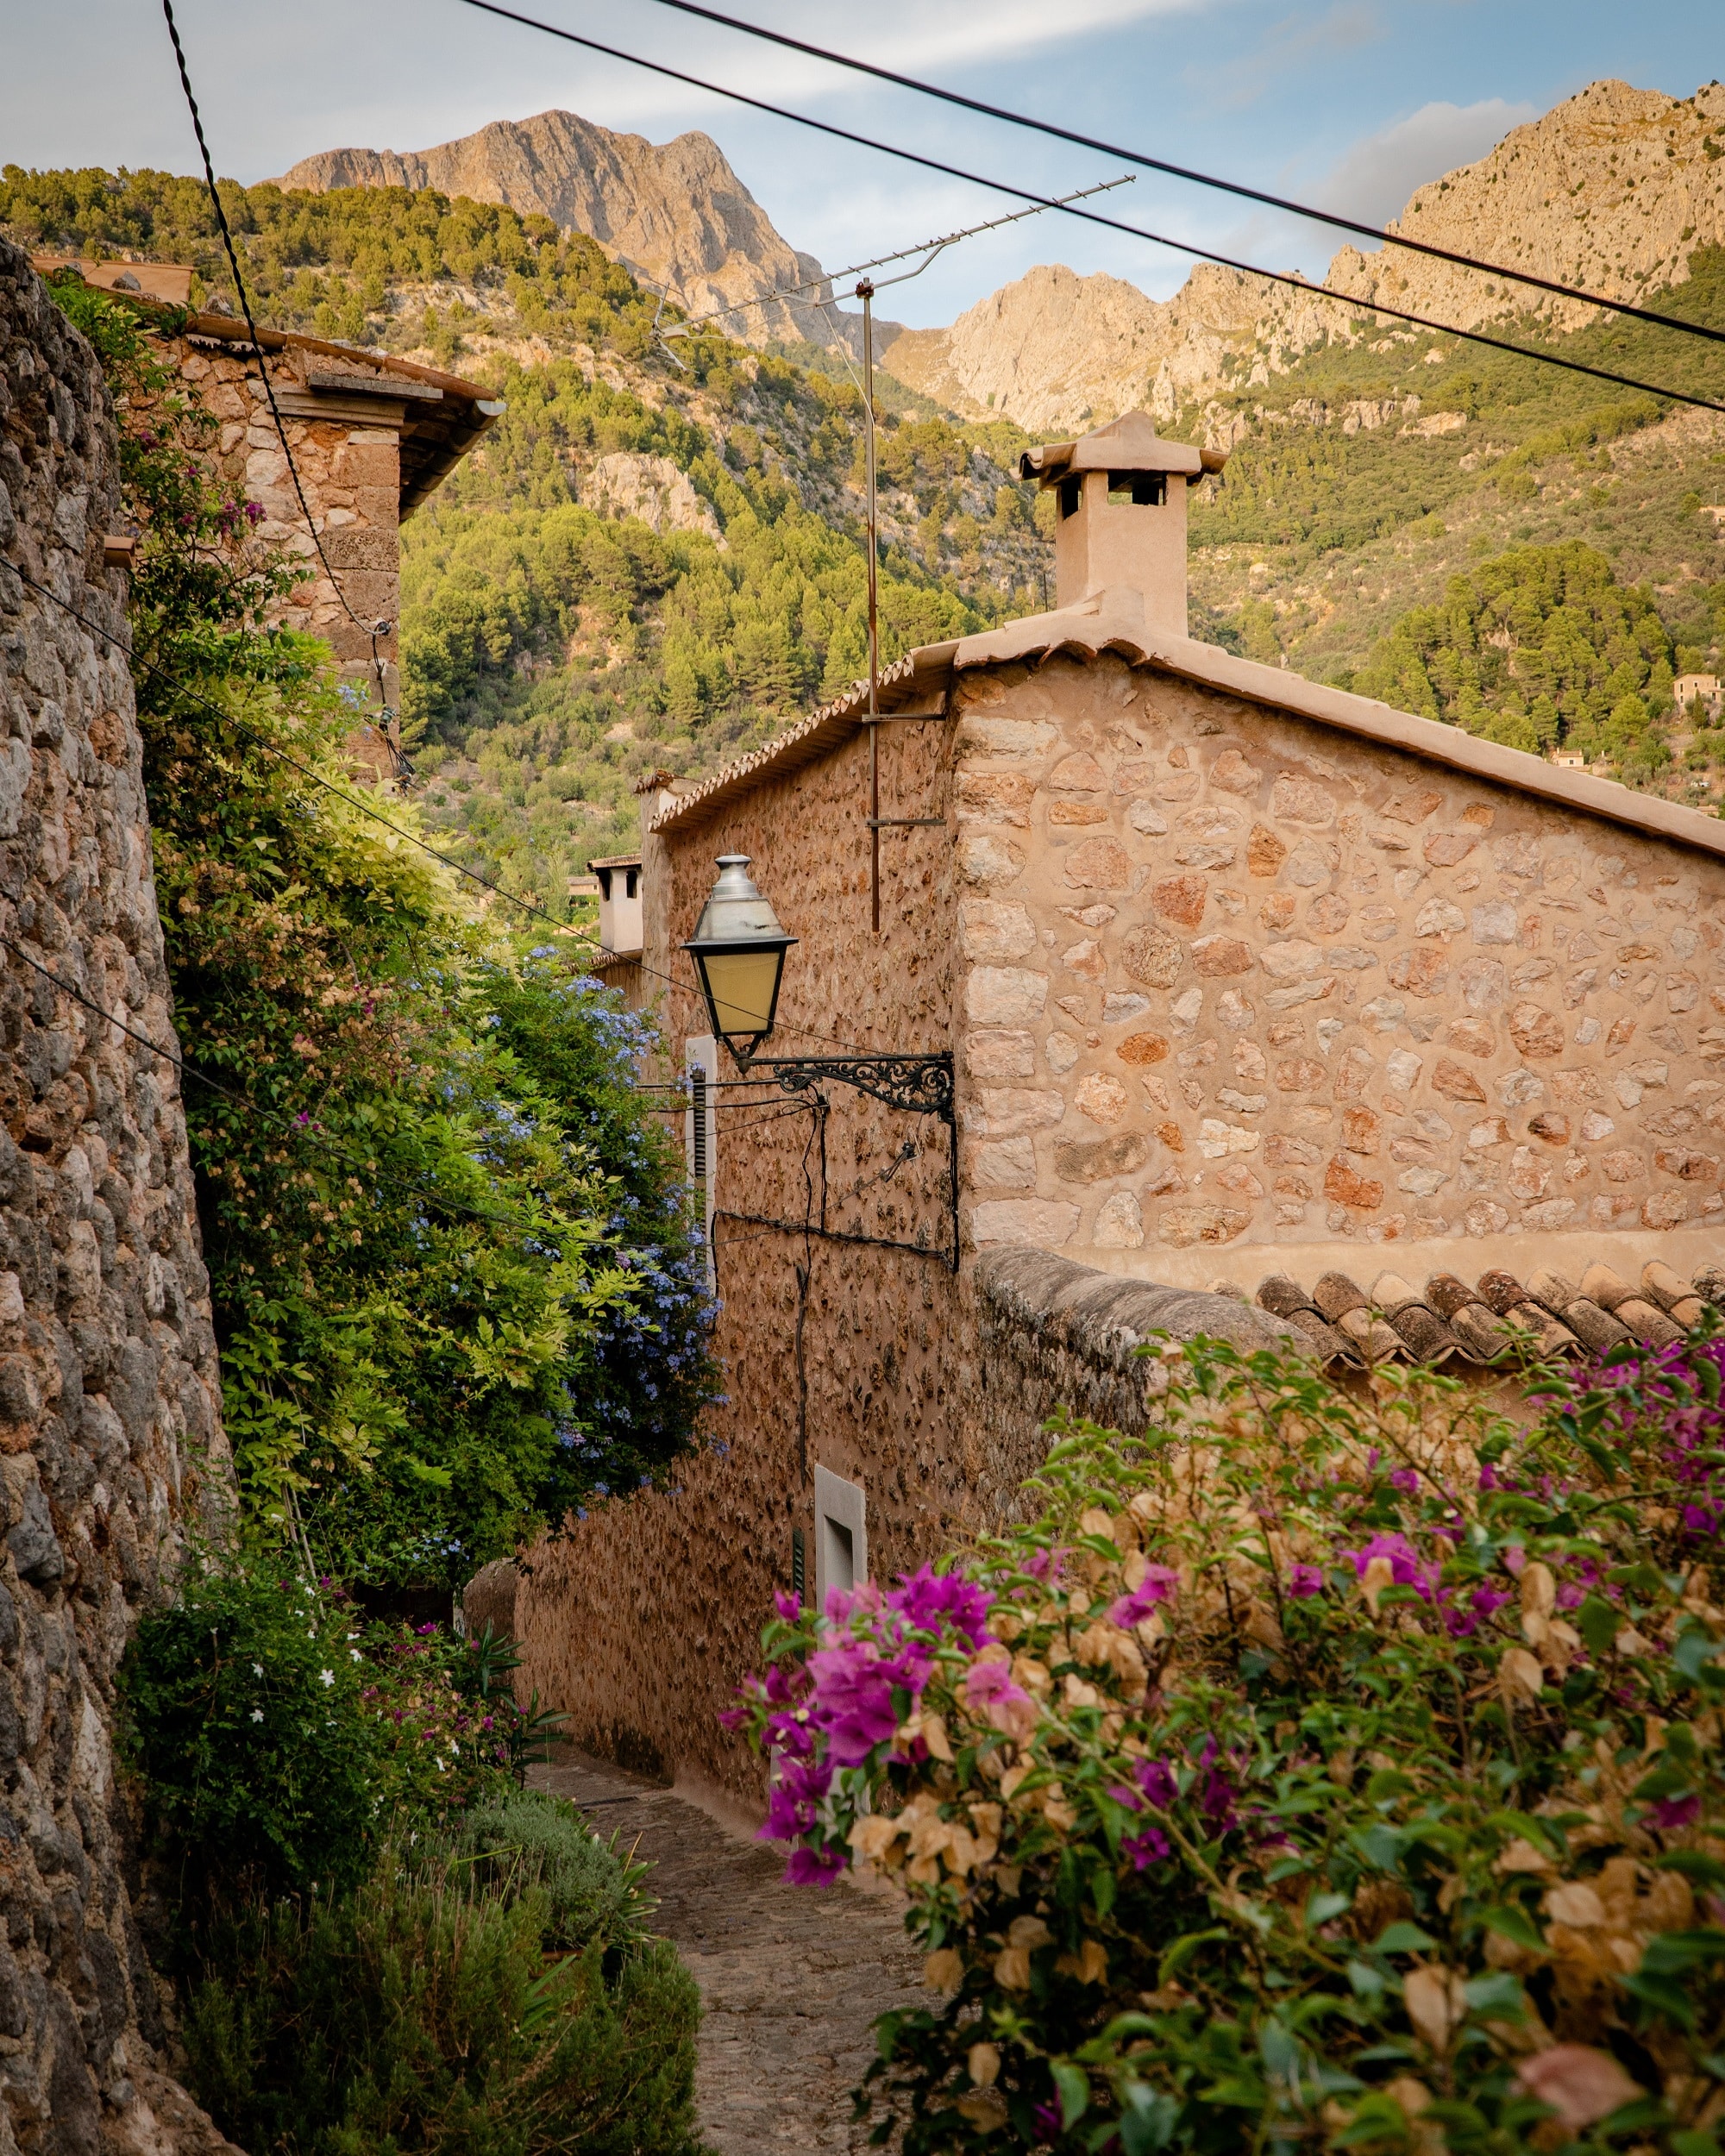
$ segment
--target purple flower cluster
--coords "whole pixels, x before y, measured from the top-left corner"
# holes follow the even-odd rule
[[[1158,1604],[1171,1600],[1178,1588],[1178,1572],[1165,1565],[1150,1564],[1139,1586],[1115,1601],[1108,1613],[1113,1622],[1122,1628],[1129,1628],[1147,1619]]]
[[[829,1883],[844,1868],[844,1854],[818,1840],[821,1812],[837,1769],[862,1766],[917,1708],[933,1666],[932,1640],[951,1636],[973,1651],[983,1639],[993,1595],[960,1574],[937,1574],[926,1564],[883,1593],[871,1582],[851,1592],[835,1590],[829,1595],[820,1643],[793,1677],[778,1664],[744,1688],[772,1709],[762,1727],[762,1741],[775,1768],[768,1812],[760,1837],[797,1842],[785,1876],[792,1883]],[[782,1591],[774,1598],[778,1614],[790,1623],[802,1615],[797,1598]],[[734,1725],[744,1716],[735,1711],[723,1719]]]

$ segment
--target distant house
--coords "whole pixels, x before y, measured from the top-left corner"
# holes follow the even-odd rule
[[[199,312],[162,328],[181,378],[194,387],[221,428],[212,461],[238,496],[263,508],[260,536],[306,561],[306,575],[276,617],[330,643],[361,715],[349,746],[357,765],[387,783],[404,770],[398,719],[399,525],[440,484],[505,408],[479,385],[406,360],[260,325],[258,342],[294,461],[292,472],[264,392],[259,358],[243,322],[229,314]],[[180,265],[78,261],[86,281],[160,308],[185,306],[192,272]],[[62,266],[44,256],[35,265],[44,271]]]
[[[1057,498],[1056,610],[909,654],[881,680],[878,823],[871,829],[869,697],[858,689],[707,780],[647,795],[642,858],[643,971],[690,983],[662,1000],[672,1076],[688,1076],[685,1138],[712,1231],[728,1399],[674,1490],[612,1503],[532,1555],[517,1607],[528,1679],[573,1712],[574,1735],[637,1764],[750,1790],[757,1770],[717,1724],[777,1591],[887,1577],[1013,1511],[1055,1404],[1131,1422],[1145,1402],[1132,1346],[1152,1327],[1301,1342],[1333,1364],[1430,1354],[1472,1368],[1511,1316],[1560,1352],[1673,1335],[1725,1250],[1725,824],[1708,815],[1191,640],[1186,624],[1185,498],[1203,460],[1137,415],[1032,455],[1033,473]],[[893,1107],[856,1087],[742,1069],[712,1037],[684,954],[723,856],[738,856],[791,936],[768,1057],[950,1053],[955,1119]],[[879,933],[871,928],[871,848],[881,851]]]
[[[1687,716],[1697,703],[1708,720],[1716,723],[1720,719],[1722,703],[1722,683],[1717,674],[1693,673],[1678,676],[1673,685],[1674,705],[1679,716]]]

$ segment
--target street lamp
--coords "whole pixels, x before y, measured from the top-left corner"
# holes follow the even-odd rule
[[[785,954],[799,939],[784,932],[774,912],[747,873],[751,856],[731,854],[717,857],[719,874],[707,899],[693,937],[683,946],[693,958],[715,1036],[724,1039],[740,1068],[748,1069],[762,1040],[773,1031]]]
[[[739,1070],[761,1069],[789,1092],[812,1093],[825,1081],[843,1082],[902,1111],[938,1116],[950,1129],[951,1169],[950,1186],[954,1234],[952,1263],[957,1264],[957,1139],[953,1060],[950,1051],[928,1054],[853,1054],[792,1058],[758,1056],[760,1044],[773,1032],[786,952],[800,940],[783,930],[769,901],[748,874],[751,856],[731,854],[717,857],[719,872],[692,937],[682,946],[693,958],[715,1037],[724,1039]]]

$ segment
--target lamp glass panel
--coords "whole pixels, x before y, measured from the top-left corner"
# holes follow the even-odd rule
[[[784,955],[781,946],[761,950],[724,953],[705,952],[700,960],[718,1034],[762,1035],[770,1026],[778,978]]]

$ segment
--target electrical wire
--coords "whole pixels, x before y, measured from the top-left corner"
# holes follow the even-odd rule
[[[89,630],[120,651],[134,671],[163,682],[224,723],[235,728],[290,768],[465,879],[508,905],[549,923],[561,933],[602,952],[604,948],[592,933],[574,927],[530,900],[510,893],[373,807],[361,796],[339,786],[235,713],[214,702],[174,674],[134,656],[127,642],[82,613],[50,588],[10,562],[0,565]],[[787,1025],[784,1031],[856,1055],[875,1051],[812,1030]],[[699,997],[699,990],[641,962],[643,972],[684,995]]]
[[[16,940],[0,932],[0,943],[62,993],[166,1062],[185,1079],[189,1078],[254,1116],[281,1129],[298,1142],[326,1154],[351,1172],[360,1173],[380,1187],[395,1189],[430,1209],[523,1233],[539,1232],[544,1225],[467,1206],[381,1171],[362,1156],[347,1152],[328,1138],[309,1137],[305,1126],[216,1081],[154,1039],[135,1029],[32,956]]]
[[[388,711],[385,672],[378,651],[378,624],[362,621],[351,606],[324,549],[322,538],[314,522],[275,395],[229,221],[222,201],[197,99],[191,83],[186,59],[170,0],[162,0],[163,10],[204,169],[206,186],[258,367],[260,377],[311,543],[342,606],[354,627],[368,637],[380,706]]]
[[[1725,330],[1672,317],[1406,235],[1107,142],[1009,108],[1001,107],[756,24],[689,0],[656,0],[662,6],[987,117],[1178,179],[1398,248],[1711,341],[1725,342]],[[484,6],[486,0],[467,0],[467,5]]]
[[[462,0],[461,3],[796,125],[961,181],[1040,205],[1102,228],[1344,306],[1357,315],[1381,317],[1662,398],[1708,411],[1725,412],[1725,403],[1653,383],[1476,330],[1466,329],[1376,300],[1367,300],[1132,224],[912,151],[764,100],[498,4],[498,0]],[[1672,325],[1710,335],[1719,334],[1671,318]],[[1617,302],[1590,302],[1615,310]]]

